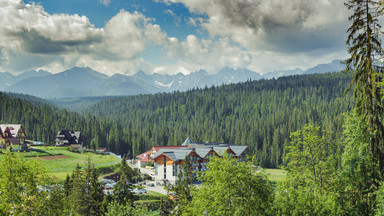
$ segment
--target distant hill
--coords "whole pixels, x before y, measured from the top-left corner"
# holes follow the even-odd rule
[[[328,64],[320,64],[316,66],[305,71],[304,74],[309,74],[324,73],[324,71],[333,72],[337,72],[341,71],[345,69],[345,65],[340,62],[342,61],[338,60],[335,60]]]
[[[48,101],[53,104],[61,108],[65,108],[65,109],[73,111],[80,111],[83,109],[93,105],[99,102],[115,96],[102,96],[100,97],[79,97],[65,98],[49,99]]]
[[[33,77],[42,77],[47,76],[52,74],[48,72],[43,70],[36,71],[32,70],[33,71],[27,71],[21,74],[16,76],[8,72],[0,72],[0,78],[2,85],[0,85],[0,91],[2,91],[13,85],[18,82],[23,81],[21,80],[27,79]]]
[[[144,94],[152,94],[160,92],[186,91],[190,89],[217,86],[225,84],[244,82],[250,80],[269,79],[292,75],[322,73],[339,71],[345,68],[339,61],[334,61],[329,64],[324,64],[318,65],[305,71],[298,69],[272,72],[261,75],[261,74],[245,69],[224,68],[215,74],[209,74],[204,70],[193,72],[187,75],[180,73],[172,75],[164,74],[146,74],[141,71],[132,76],[128,76],[120,74],[116,74],[110,77],[89,68],[84,68],[76,67],[57,74],[50,74],[45,71],[37,71],[26,72],[22,75],[16,77],[8,73],[0,73],[0,78],[4,77],[7,84],[4,88],[5,91],[34,95],[43,98],[59,98],[107,96],[122,96]]]

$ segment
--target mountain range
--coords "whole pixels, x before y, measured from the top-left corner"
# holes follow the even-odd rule
[[[117,74],[110,76],[103,74],[89,68],[84,68],[76,67],[56,74],[52,74],[46,71],[41,70],[37,71],[27,71],[22,74],[15,76],[8,72],[0,73],[0,79],[4,85],[0,85],[0,90],[5,91],[19,93],[28,94],[43,98],[65,98],[78,97],[101,96],[115,96],[145,94],[149,94],[161,92],[184,91],[194,88],[203,88],[206,86],[218,85],[242,82],[249,80],[269,79],[292,75],[305,74],[322,73],[340,71],[344,69],[344,65],[337,60],[327,64],[321,64],[304,71],[300,69],[270,72],[262,75],[256,72],[245,69],[224,68],[215,74],[209,74],[204,70],[193,72],[187,75],[180,73],[173,75],[155,73],[150,75],[141,71],[131,76]]]

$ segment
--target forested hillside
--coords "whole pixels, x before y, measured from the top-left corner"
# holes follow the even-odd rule
[[[82,134],[85,144],[90,147],[95,147],[89,145],[94,143],[93,138],[96,133],[110,134],[108,142],[113,143],[115,138],[112,134],[115,134],[120,137],[115,139],[124,147],[119,148],[120,152],[128,152],[129,145],[120,140],[121,128],[117,122],[113,123],[112,121],[102,120],[100,118],[92,117],[89,115],[83,116],[77,113],[68,111],[64,109],[60,109],[49,104],[40,99],[23,95],[4,93],[0,92],[0,123],[16,124],[21,123],[25,129],[29,140],[37,140],[52,144],[56,137],[58,131],[65,129],[79,130]],[[106,146],[106,140],[99,141],[101,146]],[[102,137],[107,137],[103,134]]]
[[[121,154],[127,154],[131,157],[147,150],[154,145],[179,145],[189,136],[195,141],[225,142],[226,143],[248,145],[250,154],[255,155],[260,164],[266,167],[275,167],[282,163],[283,147],[289,143],[289,134],[301,128],[310,121],[316,124],[322,125],[325,130],[332,131],[332,138],[339,138],[342,130],[343,113],[350,110],[353,106],[352,96],[343,97],[344,90],[350,81],[350,77],[341,73],[328,73],[330,74],[300,75],[270,80],[250,81],[243,83],[179,92],[111,98],[100,102],[84,111],[84,115],[57,108],[49,104],[34,100],[30,101],[17,96],[0,93],[0,123],[19,123],[23,124],[30,139],[53,143],[58,131],[64,129],[80,130],[87,145],[92,148],[99,147],[108,147],[111,151]]]
[[[83,111],[99,117],[121,122],[121,126],[115,122],[115,130],[108,134],[102,130],[95,132],[94,142],[95,146],[103,146],[106,142],[111,150],[122,153],[132,145],[132,152],[134,156],[156,145],[180,145],[187,137],[191,137],[193,141],[225,142],[226,143],[248,145],[251,154],[256,156],[260,164],[266,167],[274,167],[282,163],[283,147],[289,143],[289,137],[291,132],[301,129],[305,124],[311,121],[316,124],[321,125],[323,129],[334,132],[331,135],[333,139],[340,137],[342,131],[343,113],[352,109],[354,105],[351,95],[343,96],[344,91],[352,79],[343,73],[329,73],[327,74],[303,75],[286,77],[270,80],[250,81],[243,83],[200,89],[195,89],[185,92],[180,92],[112,98],[98,103]],[[122,140],[124,144],[119,146]]]

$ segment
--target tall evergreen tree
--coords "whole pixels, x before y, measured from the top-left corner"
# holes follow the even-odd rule
[[[381,98],[381,94],[377,84],[381,79],[378,74],[382,68],[378,65],[382,50],[379,35],[381,26],[379,24],[380,7],[378,1],[372,0],[350,0],[345,4],[348,9],[354,12],[348,19],[353,22],[347,32],[349,33],[347,43],[349,46],[348,51],[351,55],[345,62],[347,66],[345,71],[354,74],[353,79],[348,89],[349,91],[355,85],[354,94],[356,102],[356,110],[358,115],[362,116],[362,120],[368,124],[367,132],[375,135],[371,137],[370,146],[370,151],[372,155],[373,163],[379,163],[381,170],[384,170],[384,128],[382,116],[384,110]]]

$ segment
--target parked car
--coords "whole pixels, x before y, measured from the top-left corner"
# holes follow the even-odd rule
[[[114,180],[110,179],[102,179],[98,181],[106,184],[110,183],[111,184],[115,184],[116,182]]]
[[[106,190],[113,189],[113,188],[115,184],[112,184],[108,183],[104,185],[104,187]]]
[[[142,194],[143,192],[139,189],[141,188],[136,188],[132,190],[132,193],[135,194]]]
[[[113,190],[103,190],[103,193],[106,195],[113,195]]]

